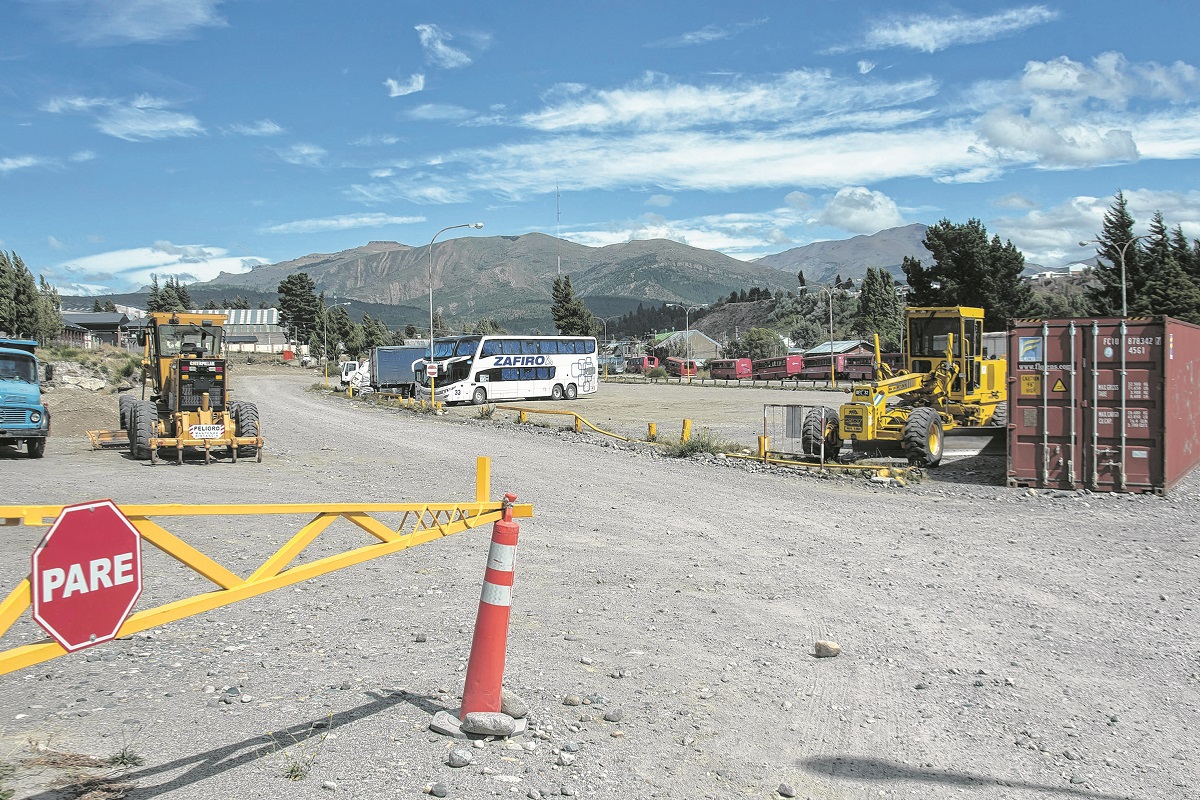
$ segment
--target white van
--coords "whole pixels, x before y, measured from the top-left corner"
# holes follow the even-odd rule
[[[359,362],[355,360],[350,360],[340,363],[339,388],[343,390],[349,385],[352,378],[359,368]]]

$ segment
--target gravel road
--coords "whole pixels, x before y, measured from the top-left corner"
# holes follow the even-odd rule
[[[432,712],[458,704],[488,543],[487,531],[465,533],[0,678],[0,761],[28,758],[30,741],[104,758],[128,747],[146,760],[124,772],[130,798],[422,797],[432,787],[450,797],[717,798],[1125,798],[1175,800],[1200,796],[1200,657],[1196,644],[1200,562],[1200,476],[1192,475],[1167,498],[1003,489],[995,458],[960,461],[904,489],[717,458],[678,460],[592,434],[479,419],[474,408],[436,417],[376,408],[307,389],[313,378],[294,371],[239,376],[238,396],[259,403],[268,447],[263,463],[147,465],[117,452],[90,452],[77,434],[52,438],[42,461],[0,453],[4,503],[69,503],[109,497],[120,503],[470,500],[477,455],[492,457],[494,495],[513,490],[536,516],[522,522],[505,685],[529,702],[532,735],[467,749],[474,762],[458,769],[445,763],[457,744],[427,731]],[[661,405],[660,432],[686,416],[761,433],[762,401],[732,388],[607,386],[577,407],[596,424],[644,431],[644,412],[607,409],[642,402]],[[246,574],[302,523],[179,519],[169,530]],[[148,549],[145,603],[202,592],[206,583]],[[0,593],[16,586],[44,529],[5,527],[0,535]],[[22,797],[57,798],[52,770],[25,766],[4,784]],[[365,542],[352,526],[338,524],[312,546],[318,555]],[[40,637],[27,614],[0,642],[5,648]],[[728,398],[747,420],[733,424],[712,411]],[[813,658],[816,640],[838,641],[840,657]]]

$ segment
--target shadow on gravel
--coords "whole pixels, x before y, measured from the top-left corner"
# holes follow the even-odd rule
[[[277,751],[279,742],[285,742],[290,746],[300,744],[311,738],[321,737],[338,728],[388,710],[397,705],[407,703],[430,714],[446,709],[432,698],[403,691],[386,694],[368,693],[376,699],[362,705],[266,734],[246,739],[207,751],[186,756],[164,763],[123,772],[120,776],[122,782],[139,783],[163,774],[186,770],[181,774],[155,786],[134,786],[123,796],[130,799],[160,797],[226,771],[242,767]],[[61,800],[61,790],[49,789],[30,796],[26,800]]]
[[[798,762],[801,767],[815,773],[833,778],[842,777],[872,781],[901,781],[959,787],[1000,786],[1026,791],[1100,800],[1132,800],[1131,796],[1102,793],[1079,786],[1054,786],[1023,781],[1012,781],[968,773],[916,768],[900,763],[867,757],[831,757],[804,758]]]

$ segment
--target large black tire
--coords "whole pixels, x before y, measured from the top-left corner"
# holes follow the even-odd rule
[[[128,430],[129,424],[130,411],[133,405],[138,400],[134,395],[124,394],[119,396],[118,404],[119,406],[119,420],[120,430]]]
[[[565,400],[575,400],[578,395],[578,390],[576,384],[572,383],[565,388]]]
[[[240,402],[231,403],[231,409],[234,419],[237,436],[260,436],[259,414],[256,405],[251,402]],[[243,445],[238,450],[239,455],[248,456],[256,454],[258,449],[257,445]]]
[[[149,459],[151,455],[149,441],[154,434],[154,426],[157,420],[157,412],[155,404],[150,401],[135,401],[130,410],[128,431],[129,435],[131,456],[139,460]]]
[[[822,452],[822,443],[824,443],[826,461],[835,458],[843,445],[840,437],[838,413],[832,408],[820,407],[808,412],[802,425],[801,436],[802,451],[807,455],[819,457]]]
[[[1007,401],[1002,401],[996,405],[991,422],[993,426],[1000,427],[1007,427],[1008,419],[1008,405]]]
[[[912,410],[906,422],[902,438],[903,449],[910,463],[920,466],[936,467],[942,459],[944,448],[944,433],[938,412],[932,408],[923,407]]]
[[[44,456],[46,442],[46,438],[31,438],[26,440],[27,453],[30,458],[39,459]]]
[[[551,400],[562,400],[564,395],[563,387],[556,383],[552,389]]]
[[[472,403],[475,405],[484,405],[487,401],[487,390],[481,386],[474,390],[472,398]]]

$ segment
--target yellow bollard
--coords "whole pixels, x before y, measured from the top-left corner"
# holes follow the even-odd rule
[[[657,432],[656,423],[650,422],[648,425],[648,435],[647,437],[648,441],[657,441]]]
[[[528,413],[523,410],[519,411],[519,416],[518,420],[519,424],[524,424],[528,422]]]
[[[690,441],[692,422],[690,419],[684,419],[681,434],[681,441],[684,442]]]
[[[576,414],[574,417],[574,431],[579,434],[582,430],[582,425],[580,416]]]
[[[769,437],[764,435],[758,436],[758,454],[760,459],[765,463],[767,462],[769,449]]]

